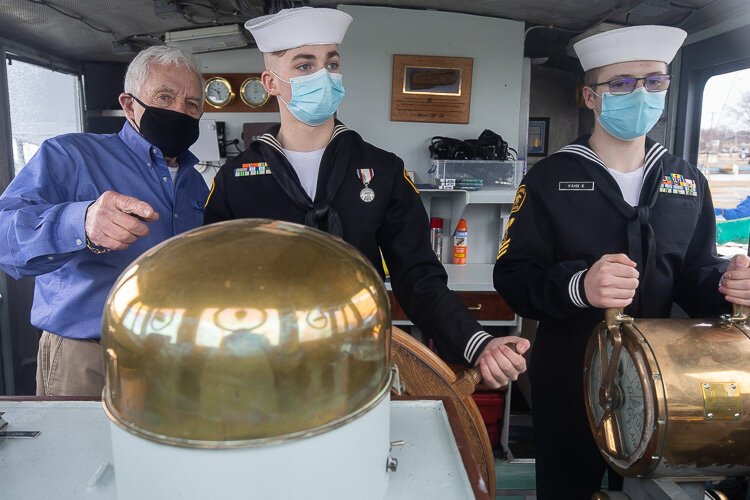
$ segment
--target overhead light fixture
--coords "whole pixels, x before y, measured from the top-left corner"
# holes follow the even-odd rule
[[[180,48],[189,52],[196,53],[201,53],[225,50],[239,48],[247,46],[249,41],[245,31],[239,24],[233,24],[229,25],[217,26],[171,32],[165,33],[165,45]]]

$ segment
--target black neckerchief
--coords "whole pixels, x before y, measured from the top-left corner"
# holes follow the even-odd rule
[[[306,211],[304,225],[328,232],[330,234],[343,238],[343,229],[339,213],[331,206],[332,202],[343,182],[350,163],[351,141],[356,135],[336,120],[332,137],[323,154],[318,175],[318,187],[315,200],[311,199],[302,186],[295,171],[284,154],[281,145],[276,138],[281,126],[275,125],[250,146],[257,148],[268,164],[272,165],[271,172],[287,196],[299,207]]]
[[[589,146],[589,135],[585,135],[556,153],[573,154],[588,160],[585,164],[592,178],[604,193],[606,199],[627,219],[626,228],[628,247],[627,255],[637,264],[640,273],[639,286],[630,307],[642,317],[657,317],[656,302],[643,298],[644,291],[651,290],[651,281],[655,276],[656,255],[655,236],[650,220],[650,211],[656,203],[659,192],[658,185],[663,174],[663,163],[662,158],[667,152],[666,148],[646,137],[645,145],[645,165],[644,180],[637,207],[633,207],[625,201],[618,185],[604,163]]]

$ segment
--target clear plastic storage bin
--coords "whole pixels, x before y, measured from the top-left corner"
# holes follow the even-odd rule
[[[430,171],[433,185],[445,189],[465,189],[461,186],[469,186],[469,189],[516,189],[520,183],[523,173],[523,161],[467,160],[444,160],[432,159]]]

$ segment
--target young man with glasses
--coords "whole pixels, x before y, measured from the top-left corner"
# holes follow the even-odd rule
[[[713,316],[729,310],[731,303],[750,304],[750,258],[740,255],[730,263],[716,256],[714,211],[706,179],[695,167],[668,152],[664,147],[645,136],[661,117],[669,84],[668,66],[687,35],[681,29],[659,26],[634,26],[598,34],[578,42],[574,47],[585,72],[584,103],[596,116],[595,130],[534,166],[519,188],[494,272],[494,286],[520,315],[540,321],[530,363],[535,441],[537,493],[539,499],[585,499],[600,488],[605,466],[589,429],[583,397],[583,370],[586,343],[607,308],[623,308],[631,316],[648,318],[669,317],[674,300],[692,316]],[[623,480],[610,470],[610,487],[619,490]]]

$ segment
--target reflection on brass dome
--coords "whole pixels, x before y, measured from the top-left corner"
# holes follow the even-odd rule
[[[143,437],[172,444],[199,447],[251,446],[323,432],[356,416],[384,398],[390,382],[389,357],[391,318],[385,287],[371,264],[351,246],[320,231],[289,223],[249,219],[214,224],[179,235],[145,253],[123,272],[111,291],[104,311],[102,340],[106,353],[105,411],[120,426]]]

